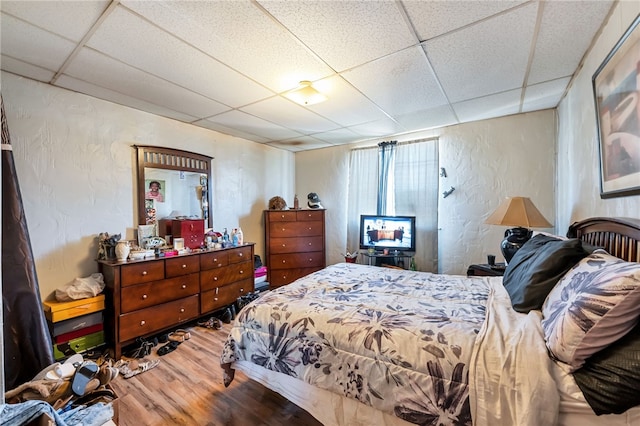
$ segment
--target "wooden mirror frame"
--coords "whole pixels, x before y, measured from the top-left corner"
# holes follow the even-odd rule
[[[205,227],[210,227],[212,222],[211,183],[211,163],[212,157],[182,150],[176,149],[153,146],[133,145],[137,152],[137,181],[138,203],[138,222],[141,226],[146,224],[145,196],[146,192],[145,181],[145,168],[151,168],[171,170],[200,173],[207,175],[207,189],[206,198],[208,205],[208,216],[205,222]]]

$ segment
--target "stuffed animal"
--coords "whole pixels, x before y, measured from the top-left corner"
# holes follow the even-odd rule
[[[276,197],[272,197],[269,201],[269,209],[272,210],[283,210],[287,208],[287,206],[286,202],[283,198],[279,196],[274,196]]]

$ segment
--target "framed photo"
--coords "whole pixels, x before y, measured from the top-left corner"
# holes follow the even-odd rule
[[[599,141],[600,165],[600,198],[608,198],[640,194],[640,23],[640,14],[634,21],[596,71],[592,79],[595,101]]]

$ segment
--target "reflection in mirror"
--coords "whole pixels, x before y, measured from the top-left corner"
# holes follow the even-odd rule
[[[180,150],[149,146],[134,146],[137,152],[138,209],[139,225],[154,224],[159,220],[169,218],[187,219],[192,218],[204,219],[205,228],[210,227],[211,207],[209,190],[211,175],[211,157]]]

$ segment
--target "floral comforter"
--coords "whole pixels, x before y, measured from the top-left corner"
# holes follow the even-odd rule
[[[441,424],[472,425],[472,410],[478,408],[470,403],[470,378],[479,379],[471,367],[472,363],[495,362],[478,356],[479,343],[501,346],[483,333],[492,288],[487,279],[450,276],[341,263],[312,274],[289,285],[269,292],[247,306],[239,313],[223,349],[221,364],[225,371],[225,386],[233,380],[232,363],[239,360],[249,361],[262,367],[294,377],[313,385],[356,400],[415,424],[434,425]],[[501,393],[485,384],[483,388],[488,399]],[[498,397],[497,404],[509,403]]]

